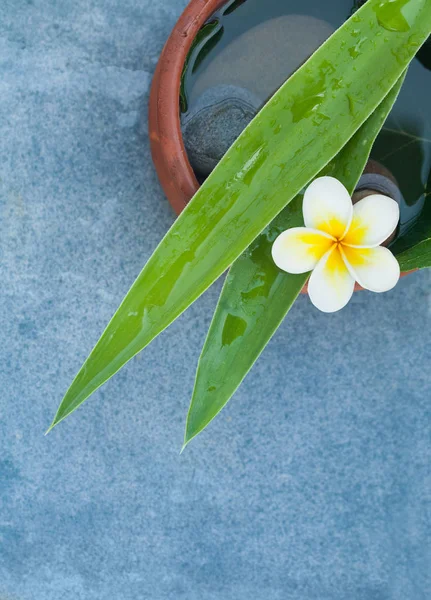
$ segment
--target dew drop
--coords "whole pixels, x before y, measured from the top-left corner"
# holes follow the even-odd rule
[[[226,317],[222,333],[222,346],[230,345],[236,340],[244,335],[247,327],[247,322],[242,318],[232,314],[228,313]]]
[[[362,51],[362,46],[367,39],[368,38],[363,38],[359,40],[358,41],[354,47],[349,48],[349,52],[350,56],[354,59],[358,58],[361,55]]]
[[[325,76],[308,86],[304,91],[303,94],[295,98],[291,110],[294,123],[297,123],[316,112],[324,101],[327,89],[326,91]],[[321,71],[329,67],[326,63],[321,65]]]
[[[410,29],[410,25],[403,14],[402,10],[411,0],[384,0],[377,5],[374,9],[379,24],[388,31],[395,32],[408,32]]]
[[[352,94],[348,94],[346,95],[348,102],[350,116],[356,117],[358,113],[358,110],[363,103],[363,100],[362,100],[356,96],[353,96]]]

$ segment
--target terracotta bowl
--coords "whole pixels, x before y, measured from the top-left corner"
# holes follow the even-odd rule
[[[225,4],[225,0],[192,0],[188,5],[176,24],[162,51],[153,79],[150,96],[149,113],[149,130],[152,156],[161,184],[168,199],[177,214],[181,212],[198,189],[199,185],[188,159],[183,141],[180,123],[179,101],[181,77],[185,60],[197,33],[202,26],[218,8]]]
[[[181,132],[179,102],[181,77],[185,60],[198,31],[217,9],[227,2],[224,0],[191,0],[176,24],[163,49],[155,72],[151,88],[149,108],[149,132],[152,156],[159,179],[165,193],[175,212],[179,214],[200,187],[187,156]]]

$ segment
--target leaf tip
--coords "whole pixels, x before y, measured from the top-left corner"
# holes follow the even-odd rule
[[[44,435],[48,435],[52,430],[55,427],[62,421],[64,417],[60,417],[59,419],[59,416],[58,411],[52,422],[46,431]]]
[[[46,436],[50,433],[57,423],[55,420],[54,420],[46,431],[44,435],[45,436]]]
[[[195,431],[190,432],[187,422],[184,440],[182,448],[180,454],[181,455],[189,444],[196,436],[199,432],[195,432]]]

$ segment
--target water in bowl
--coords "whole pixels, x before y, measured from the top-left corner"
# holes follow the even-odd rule
[[[230,0],[211,16],[198,34],[186,62],[181,83],[180,106],[183,136],[189,158],[199,180],[203,181],[248,123],[278,88],[363,2],[354,0]],[[403,235],[417,219],[431,190],[431,118],[429,108],[431,93],[431,43],[427,42],[412,63],[399,98],[373,148],[372,157],[395,175],[400,192],[401,218],[399,234]],[[372,176],[367,176],[366,183],[373,183]],[[376,185],[382,185],[384,193],[384,177]]]

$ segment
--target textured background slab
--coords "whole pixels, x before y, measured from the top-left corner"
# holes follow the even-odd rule
[[[235,398],[213,425],[180,457],[184,420],[193,381],[193,371],[220,287],[219,282],[172,327],[79,410],[46,438],[42,436],[67,386],[139,270],[174,218],[160,189],[150,159],[146,121],[146,107],[151,76],[163,44],[186,0],[2,0],[0,10],[0,201],[1,205],[0,410],[1,511],[0,599],[5,600],[239,600],[420,600],[431,597],[430,564],[429,379],[430,273],[408,276],[392,293],[380,296],[360,292],[343,312],[330,316],[320,314],[302,297]]]

